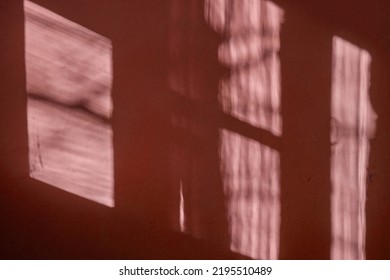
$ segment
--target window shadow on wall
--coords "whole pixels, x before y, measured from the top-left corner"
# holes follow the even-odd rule
[[[280,213],[279,196],[279,163],[278,144],[281,133],[279,61],[278,57],[280,24],[282,20],[282,11],[269,1],[224,1],[189,1],[185,4],[181,1],[172,1],[172,7],[170,37],[170,56],[169,85],[172,90],[172,97],[177,106],[173,112],[173,125],[187,137],[186,141],[176,143],[173,161],[177,185],[183,188],[185,227],[184,232],[198,238],[226,240],[224,245],[232,250],[252,258],[274,259],[278,257]],[[208,217],[211,210],[214,214],[207,220],[198,216],[202,208]],[[186,200],[192,203],[198,201],[199,206],[187,206]],[[194,191],[202,192],[204,198],[194,195]],[[214,236],[208,236],[205,230],[209,231]],[[191,227],[195,221],[199,224],[195,227]],[[202,155],[205,150],[208,156]]]
[[[113,130],[115,207],[109,208],[29,178],[28,145],[27,123],[24,66],[24,34],[23,1],[12,1],[8,19],[12,23],[6,33],[9,39],[18,38],[15,49],[7,45],[5,53],[14,54],[20,72],[9,72],[12,78],[6,83],[1,112],[13,116],[13,126],[3,121],[8,118],[0,118],[2,131],[9,131],[9,140],[2,139],[2,171],[1,213],[5,230],[1,232],[2,257],[11,258],[215,259],[238,258],[329,259],[331,246],[330,183],[330,111],[332,32],[318,32],[319,27],[307,23],[306,14],[283,4],[285,23],[281,30],[279,53],[279,9],[271,9],[276,15],[261,14],[248,3],[272,3],[265,1],[183,1],[177,0],[147,1],[62,1],[36,0],[37,4],[109,39],[112,44],[112,97],[114,110],[110,124]],[[206,9],[208,3],[226,4],[229,8]],[[262,30],[252,30],[248,22]],[[241,22],[245,13],[251,14]]]
[[[25,0],[24,4],[25,20],[26,69],[27,109],[29,144],[29,153],[30,173],[31,177],[85,198],[113,207],[114,199],[112,130],[110,124],[112,112],[111,90],[112,76],[112,49],[111,42],[106,38],[66,19],[30,1]]]

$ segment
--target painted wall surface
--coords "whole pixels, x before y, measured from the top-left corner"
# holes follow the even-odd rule
[[[331,110],[333,39],[336,35],[368,53],[371,59],[369,95],[372,108],[377,115],[375,135],[368,139],[370,148],[364,178],[366,190],[365,211],[365,258],[370,259],[390,259],[390,202],[390,144],[388,140],[390,130],[389,97],[389,38],[381,33],[387,25],[385,4],[378,0],[366,7],[366,1],[329,1],[320,4],[306,0],[297,5],[285,0],[268,2],[279,15],[266,19],[255,12],[242,21],[245,5],[240,6],[233,0],[216,0],[231,17],[221,26],[220,6],[211,21],[206,8],[209,1],[187,0],[125,0],[115,1],[93,0],[33,0],[35,4],[90,32],[83,45],[96,46],[96,33],[110,43],[112,80],[108,82],[103,71],[94,71],[99,59],[82,61],[79,55],[68,53],[70,57],[94,67],[68,73],[59,66],[67,57],[50,61],[60,73],[25,67],[32,49],[26,49],[33,41],[41,58],[52,49],[43,39],[27,41],[24,0],[4,0],[0,7],[0,259],[229,259],[254,258],[303,259],[331,259],[332,233],[332,171]],[[50,97],[65,89],[71,94],[76,85],[82,84],[77,104],[58,98],[62,102],[72,103],[64,117],[62,113],[54,116],[40,106],[46,120],[60,119],[62,127],[83,128],[81,135],[76,146],[65,145],[78,157],[71,157],[69,166],[48,152],[44,154],[62,168],[61,180],[78,181],[85,189],[84,195],[56,185],[56,180],[37,180],[31,177],[28,105],[29,78],[40,71],[49,74],[39,85],[51,86]],[[82,138],[104,139],[104,133],[76,119],[72,110],[81,109],[99,115],[100,101],[110,95],[112,103],[107,116],[103,113],[105,127],[111,129],[109,136],[113,162],[97,163],[96,176],[81,178],[92,181],[90,190],[86,181],[79,181],[72,169],[72,160],[86,159],[78,150],[88,149],[89,158],[102,158],[107,146],[83,148]],[[258,116],[247,107],[259,100],[268,106]],[[94,196],[94,186],[110,186],[109,195]],[[56,26],[51,25],[52,39],[71,40],[63,28],[59,36],[54,35]],[[256,34],[238,32],[250,22]],[[257,67],[260,79],[250,79],[253,67]],[[40,165],[39,149],[35,146],[35,164]],[[260,0],[245,0],[246,6],[258,5]],[[244,98],[245,86],[256,89]],[[50,84],[51,75],[60,77],[60,82]],[[114,177],[105,184],[105,170]],[[367,18],[359,17],[366,8]],[[250,191],[235,190],[247,186]],[[234,89],[235,95],[225,96]],[[222,102],[221,96],[232,105]]]

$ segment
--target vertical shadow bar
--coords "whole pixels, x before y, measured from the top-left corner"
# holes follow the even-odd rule
[[[280,259],[329,259],[330,243],[330,147],[329,134],[330,106],[331,71],[331,36],[318,27],[311,16],[286,8],[286,15],[281,37],[282,89],[283,94],[282,105],[282,115],[284,122],[284,131],[282,140],[281,157],[281,229]]]

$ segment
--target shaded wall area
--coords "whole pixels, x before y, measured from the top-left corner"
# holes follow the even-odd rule
[[[282,136],[278,139],[245,122],[223,113],[218,100],[219,81],[229,75],[229,69],[218,61],[218,47],[224,39],[205,22],[203,1],[91,1],[56,1],[38,0],[34,2],[111,40],[113,73],[112,89],[113,113],[110,123],[113,133],[114,163],[114,208],[110,208],[52,187],[29,177],[23,1],[8,1],[0,10],[0,62],[0,115],[0,187],[0,257],[8,259],[61,258],[186,259],[234,259],[247,257],[231,251],[228,213],[220,164],[220,130],[225,129],[277,150],[280,157],[280,230],[278,259],[329,259],[331,245],[330,122],[332,59],[332,39],[336,34],[368,51],[372,55],[370,96],[374,109],[378,115],[377,134],[372,141],[368,170],[366,216],[367,222],[366,255],[369,259],[390,258],[388,240],[390,229],[389,210],[389,149],[388,136],[390,121],[387,110],[389,94],[387,40],[378,35],[371,37],[364,31],[354,30],[351,18],[345,23],[334,20],[331,8],[325,12],[311,5],[294,5],[285,1],[274,1],[285,12],[280,36]],[[184,215],[180,212],[180,197],[184,197]],[[180,214],[185,219],[184,231],[180,224]]]

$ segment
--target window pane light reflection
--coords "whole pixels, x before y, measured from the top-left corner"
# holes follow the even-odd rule
[[[265,129],[277,136],[282,134],[282,121],[280,111],[281,92],[280,87],[280,62],[278,54],[280,47],[280,27],[283,20],[283,11],[272,2],[259,0],[207,0],[206,5],[205,16],[214,30],[223,34],[224,40],[220,46],[218,52],[220,62],[230,68],[230,77],[221,81],[219,99],[224,112],[254,126]]]
[[[253,140],[244,137],[238,134],[223,129],[221,134],[222,146],[221,151],[222,173],[227,203],[229,221],[231,238],[231,249],[234,251],[255,259],[277,259],[279,252],[280,205],[280,192],[279,187],[280,161],[278,152]]]
[[[110,123],[112,112],[111,87],[112,83],[112,44],[108,39],[60,16],[32,2],[26,0],[24,4],[25,16],[25,44],[27,105],[30,177],[46,183],[68,192],[110,207],[114,207],[112,130]]]
[[[366,172],[369,154],[369,139],[374,136],[377,117],[371,105],[369,97],[370,69],[371,58],[368,52],[338,37],[333,37],[333,61],[332,84],[331,113],[332,120],[331,125],[331,139],[332,145],[331,154],[331,171],[332,193],[331,198],[332,236],[331,259],[365,259],[365,244],[366,222],[365,212],[366,190]]]
[[[271,132],[276,138],[282,136],[282,120],[280,112],[281,93],[280,88],[280,62],[278,54],[280,46],[280,28],[283,18],[283,11],[277,6],[271,2],[258,0],[207,0],[205,7],[205,17],[213,29],[223,35],[223,42],[219,45],[218,53],[220,62],[230,69],[229,77],[221,81],[219,95],[220,104],[223,112],[257,128]],[[280,204],[280,165],[279,152],[259,142],[243,136],[236,132],[221,129],[221,171],[227,206],[232,250],[255,259],[277,259],[279,254]]]

